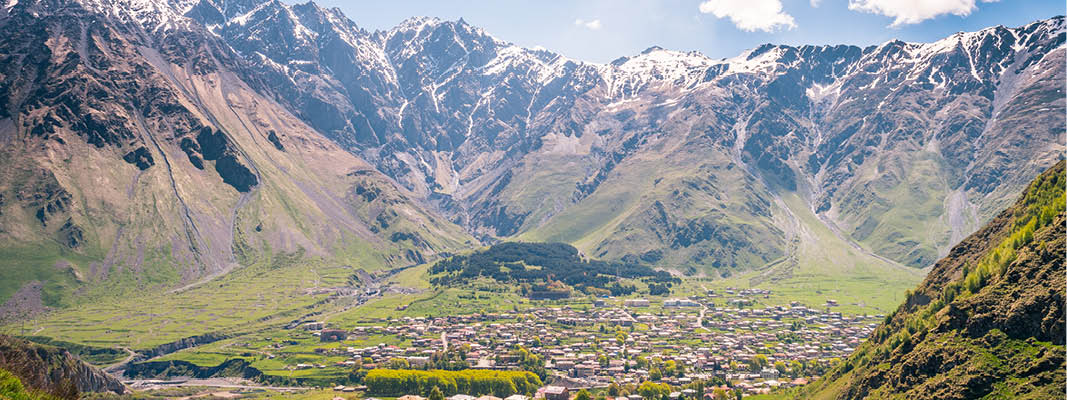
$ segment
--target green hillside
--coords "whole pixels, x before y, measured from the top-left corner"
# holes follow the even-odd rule
[[[54,400],[61,398],[45,393],[27,390],[18,377],[3,369],[0,369],[0,398],[7,400]]]
[[[908,293],[904,302],[853,355],[821,380],[797,394],[802,397],[817,399],[1008,399],[1040,399],[1061,397],[1065,386],[1064,329],[1064,262],[1066,213],[1064,162],[1060,162],[1032,182],[1015,204],[953,249],[947,257],[938,262],[922,284]]]

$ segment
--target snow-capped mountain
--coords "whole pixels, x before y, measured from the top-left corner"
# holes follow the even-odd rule
[[[43,210],[39,228],[18,230],[5,241],[56,236],[68,245],[90,238],[110,267],[139,257],[137,247],[110,251],[116,242],[147,243],[122,212],[103,218],[94,213],[124,197],[135,200],[142,173],[154,177],[151,193],[170,205],[152,212],[167,216],[152,237],[171,240],[190,264],[232,265],[242,233],[287,250],[302,248],[324,255],[354,237],[379,249],[384,263],[411,262],[473,242],[465,234],[489,241],[505,238],[570,242],[590,256],[637,261],[696,274],[766,267],[769,277],[790,275],[796,266],[835,263],[826,249],[837,246],[872,264],[925,266],[1005,206],[1029,179],[1058,159],[1063,151],[1065,24],[1061,16],[1015,28],[995,27],[926,43],[888,42],[874,47],[764,45],[725,60],[654,47],[603,65],[511,44],[463,21],[414,17],[387,31],[366,31],[336,9],[270,0],[11,0],[0,12],[0,27],[7,36],[0,53],[0,131],[26,147],[10,147],[11,157],[33,159],[41,178],[37,197],[12,193],[20,177],[7,176],[0,187],[27,210]],[[100,165],[137,168],[97,180],[53,157],[76,148]],[[188,187],[195,182],[215,189],[232,187],[236,193],[194,200]],[[75,189],[89,181],[111,190],[101,200]],[[343,222],[322,231],[302,220]],[[103,219],[106,229],[87,231],[90,222]],[[227,269],[211,267],[188,277]],[[445,218],[467,229],[461,234]]]
[[[639,156],[646,135],[683,135],[700,129],[735,162],[750,169],[772,190],[803,191],[813,210],[860,242],[875,236],[893,243],[875,251],[911,265],[925,265],[1008,201],[1006,196],[1055,158],[1055,132],[1014,138],[1000,113],[1018,106],[1036,90],[1062,90],[1053,83],[1063,61],[1064,19],[1059,17],[1016,28],[995,27],[976,32],[958,34],[933,43],[888,42],[878,46],[761,46],[731,59],[717,59],[655,47],[604,65],[571,60],[549,51],[520,48],[463,22],[414,17],[387,31],[365,32],[335,10],[323,10],[312,3],[290,6],[272,1],[259,7],[275,12],[254,11],[234,17],[217,30],[244,58],[278,72],[277,84],[294,82],[296,90],[277,97],[330,137],[367,158],[411,190],[438,203],[447,214],[476,233],[491,237],[508,236],[549,225],[553,215],[579,204],[628,159]],[[937,184],[921,191],[941,199],[917,216],[908,202],[856,198],[884,193],[869,188],[876,181],[888,190],[910,180],[904,171],[884,172],[898,152],[912,156],[929,153],[936,161]],[[515,171],[545,154],[572,156],[580,165],[566,181],[572,192],[532,189]],[[901,218],[917,218],[942,231],[934,235],[905,234],[881,218],[899,212]],[[1062,119],[1062,102],[1052,100],[1042,107],[1022,110],[1032,127]],[[520,185],[526,199],[511,202],[499,196]],[[713,114],[715,122],[677,123],[669,121],[682,117],[706,119]],[[902,211],[885,204],[909,204]]]

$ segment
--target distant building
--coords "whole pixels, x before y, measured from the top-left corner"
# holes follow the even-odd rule
[[[490,369],[494,367],[496,363],[491,358],[482,358],[478,359],[477,363],[471,368],[478,369]]]
[[[566,387],[560,386],[546,386],[543,390],[544,395],[546,400],[569,400],[569,391]]]
[[[650,303],[649,300],[645,299],[637,298],[639,299],[628,299],[624,301],[624,305],[628,307],[649,307]]]
[[[694,301],[687,299],[669,299],[664,302],[664,307],[700,307],[700,304]]]
[[[430,361],[430,358],[426,356],[410,356],[406,358],[409,363],[412,367],[422,367],[428,365]]]
[[[579,377],[587,377],[595,375],[600,365],[585,363],[575,366],[574,376]]]
[[[320,342],[342,341],[347,338],[347,332],[343,330],[331,329],[323,329],[320,334]]]

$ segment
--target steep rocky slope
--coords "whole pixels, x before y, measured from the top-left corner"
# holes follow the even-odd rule
[[[599,257],[636,257],[665,266],[752,268],[765,265],[786,255],[803,234],[779,226],[797,222],[775,198],[776,193],[794,193],[846,242],[856,242],[875,255],[915,267],[926,267],[1004,206],[1032,175],[1055,162],[1064,114],[1064,19],[1058,17],[1015,28],[995,27],[924,44],[893,41],[877,46],[761,46],[735,58],[720,60],[653,47],[640,54],[603,65],[571,60],[551,52],[517,47],[464,22],[415,17],[387,31],[366,32],[335,9],[323,9],[313,3],[291,5],[271,0],[230,18],[199,19],[237,51],[273,89],[274,96],[327,136],[362,156],[478,236],[566,240]],[[196,7],[221,16],[229,1],[205,0]]]
[[[118,380],[102,371],[79,360],[65,350],[50,346],[37,344],[0,334],[0,369],[9,372],[19,379],[24,387],[33,391],[40,391],[64,399],[79,399],[79,393],[98,392],[127,393],[128,389]]]
[[[1064,187],[1067,181],[1061,161],[1032,182],[1016,203],[954,248],[947,257],[938,262],[924,281],[851,357],[801,394],[808,398],[873,399],[904,398],[910,399],[1057,398],[1062,396],[1065,385],[1065,294],[1064,260],[1066,223]]]
[[[0,101],[0,165],[0,248],[0,295],[8,315],[68,305],[81,299],[135,292],[191,287],[245,265],[263,262],[278,254],[300,252],[308,257],[370,270],[408,265],[474,243],[460,228],[424,208],[403,189],[362,160],[337,146],[273,101],[265,98],[233,72],[245,68],[229,47],[217,41],[202,26],[176,14],[165,2],[110,2],[23,1],[8,3],[0,16]]]

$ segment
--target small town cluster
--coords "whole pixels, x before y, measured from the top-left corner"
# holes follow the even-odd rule
[[[534,395],[552,400],[566,399],[581,389],[602,389],[610,386],[635,388],[648,380],[675,388],[668,396],[694,398],[694,382],[710,394],[717,389],[746,395],[764,393],[776,388],[805,385],[830,367],[834,361],[847,357],[874,329],[884,316],[845,316],[832,310],[836,303],[831,299],[818,309],[800,305],[755,307],[753,299],[766,296],[767,291],[752,289],[677,299],[599,299],[590,304],[532,308],[503,313],[427,318],[404,318],[382,319],[350,329],[326,329],[320,322],[304,325],[326,342],[365,337],[395,336],[402,346],[381,344],[367,347],[340,347],[322,351],[349,357],[338,364],[354,369],[396,368],[417,369],[439,368],[442,354],[454,355],[464,368],[492,370],[530,369],[529,359],[532,354],[546,385]],[[337,387],[347,392],[359,387]],[[641,397],[639,393],[620,393],[626,395]]]

